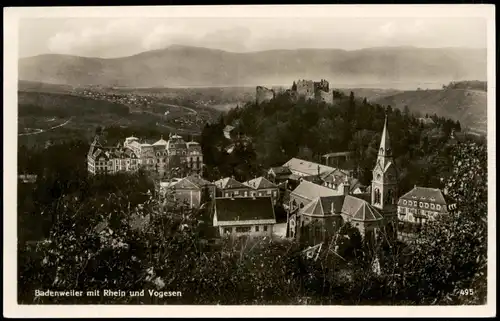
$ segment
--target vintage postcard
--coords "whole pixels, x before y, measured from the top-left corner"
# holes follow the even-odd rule
[[[297,316],[492,316],[496,314],[495,147],[495,14],[493,5],[292,5],[284,6],[217,6],[4,8],[4,292],[5,317],[115,316],[254,316],[258,317]]]

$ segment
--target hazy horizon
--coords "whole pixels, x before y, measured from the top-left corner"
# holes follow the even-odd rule
[[[46,54],[62,54],[96,58],[115,58],[132,56],[148,51],[165,49],[174,45],[205,48],[237,53],[245,53],[278,50],[319,49],[334,49],[350,51],[383,47],[454,48],[487,49],[486,20],[474,17],[466,18],[357,18],[229,18],[178,17],[170,18],[26,18],[19,21],[19,59]]]

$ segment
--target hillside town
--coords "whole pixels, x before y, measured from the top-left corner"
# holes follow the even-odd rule
[[[213,182],[203,178],[203,157],[199,143],[192,141],[186,143],[180,135],[172,134],[166,142],[163,137],[153,143],[140,142],[137,137],[127,137],[123,144],[113,147],[100,146],[97,136],[91,145],[88,155],[88,170],[90,174],[112,174],[120,172],[134,172],[141,168],[156,175],[158,197],[163,200],[170,197],[183,206],[193,209],[206,208],[212,213],[213,226],[216,230],[218,237],[264,236],[295,239],[311,246],[317,245],[337,234],[344,223],[349,222],[358,229],[365,242],[374,243],[380,235],[409,241],[417,235],[420,228],[440,215],[446,215],[453,207],[453,200],[448,198],[445,191],[430,187],[416,186],[410,191],[398,191],[398,172],[393,157],[387,116],[386,115],[376,162],[373,166],[373,177],[370,186],[363,186],[348,165],[349,152],[330,153],[323,156],[325,165],[293,157],[281,166],[269,168],[264,175],[244,182],[239,182],[233,177],[223,177]],[[277,205],[286,211],[286,227],[282,233],[272,233],[277,223],[275,212]],[[233,127],[225,126],[224,136],[231,140]],[[303,84],[317,84],[298,81],[298,88],[303,88]],[[328,89],[328,83],[322,80],[323,88]],[[305,88],[305,94],[313,94]]]

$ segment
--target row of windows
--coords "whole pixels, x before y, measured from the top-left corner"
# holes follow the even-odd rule
[[[421,207],[428,208],[440,210],[441,209],[441,205],[432,203],[427,203],[408,200],[403,200],[403,205],[417,206],[417,203],[419,207]]]
[[[246,233],[251,232],[251,226],[241,226],[237,227],[224,227],[223,229],[224,233],[230,233],[234,232],[241,233]],[[255,231],[258,232],[262,231],[266,232],[268,231],[268,227],[269,226],[265,225],[262,227],[257,225],[256,227],[255,225]]]
[[[249,196],[264,196],[266,195],[271,196],[271,195],[275,197],[277,196],[277,191],[275,191],[267,190],[265,194],[263,193],[265,192],[258,192],[252,191],[254,192],[244,191],[240,194],[240,190],[236,190],[232,192],[225,192],[225,197],[229,197],[238,196],[242,195],[246,197]]]
[[[411,208],[400,208],[398,212],[400,215],[413,214],[432,215],[436,215],[439,213],[434,211]]]

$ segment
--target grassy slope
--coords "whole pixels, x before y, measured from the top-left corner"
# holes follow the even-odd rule
[[[402,110],[406,104],[412,112],[418,112],[424,117],[426,113],[431,115],[435,113],[439,116],[443,116],[449,118],[459,120],[463,126],[482,131],[486,131],[487,101],[487,97],[486,92],[475,90],[451,89],[445,90],[434,90],[406,91],[373,99],[372,101],[384,105],[390,105]]]

